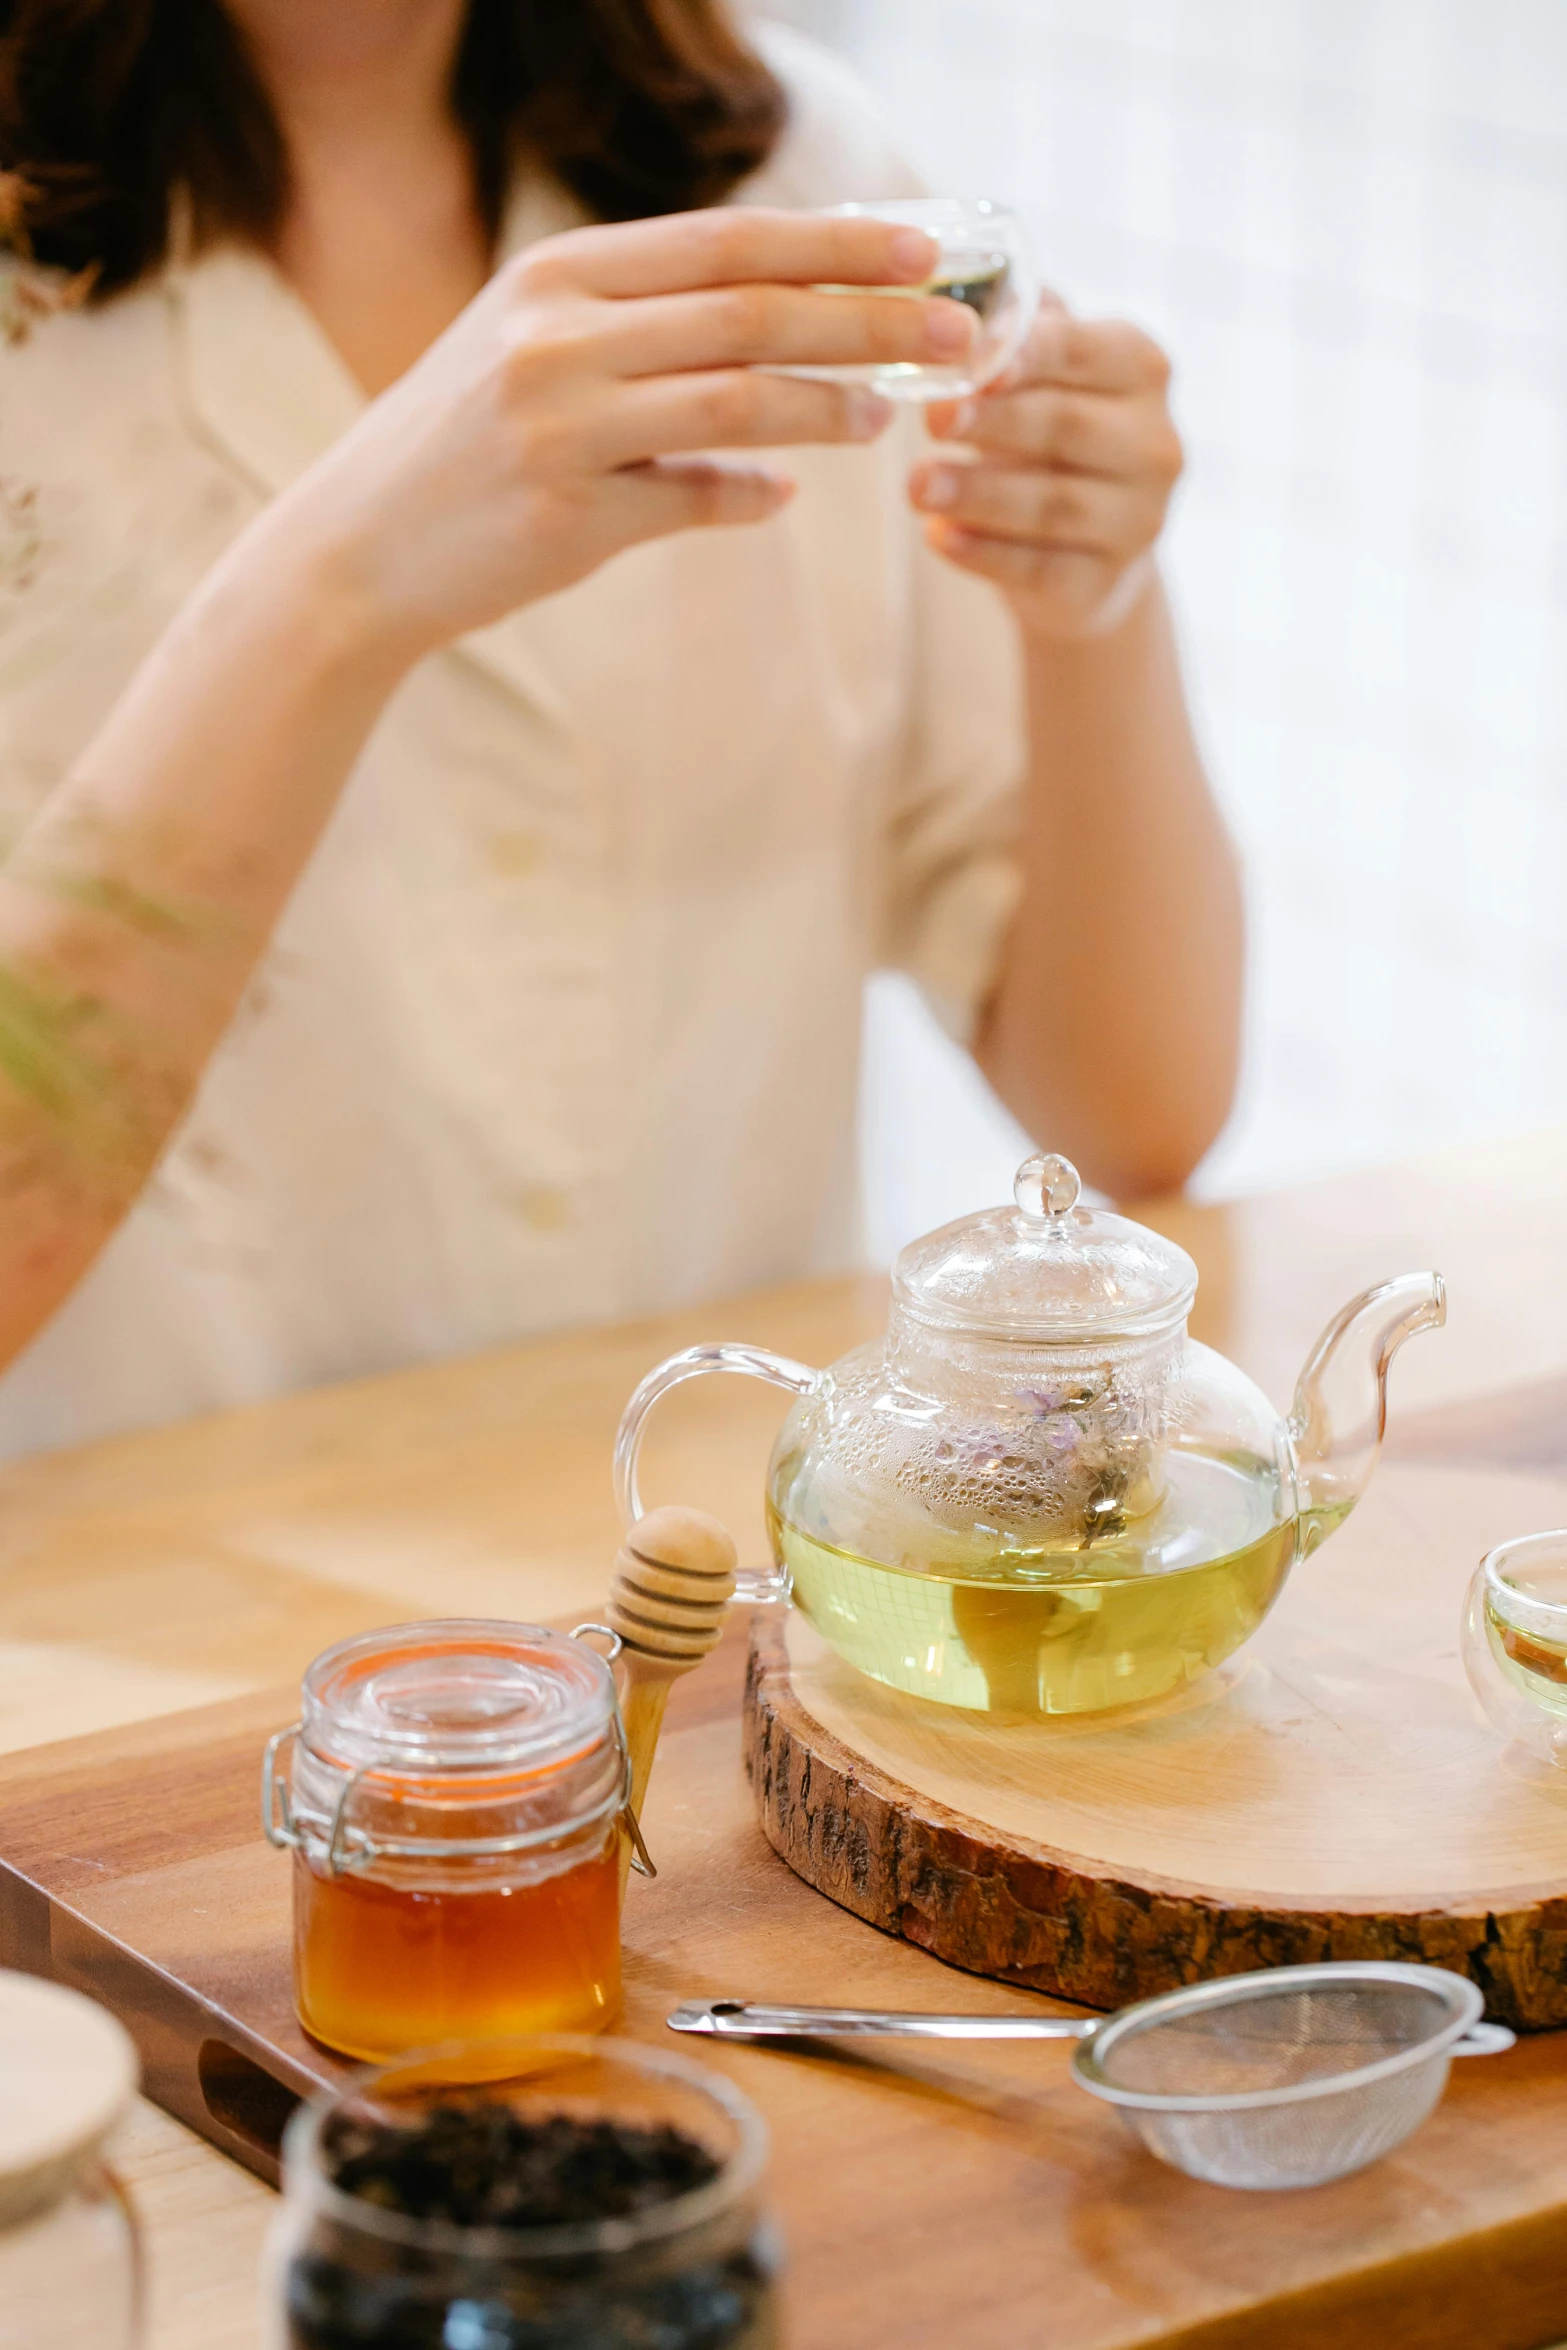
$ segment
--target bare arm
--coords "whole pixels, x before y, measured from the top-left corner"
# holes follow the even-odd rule
[[[409,667],[433,647],[577,579],[623,547],[693,525],[748,522],[776,511],[788,486],[758,467],[719,466],[692,451],[869,438],[887,413],[864,393],[762,373],[755,362],[912,357],[963,346],[973,325],[956,304],[818,295],[812,284],[922,280],[931,265],[928,241],[882,225],[735,209],[551,239],[505,271],[344,440],[237,541],[143,667],[70,778],[44,806],[0,873],[0,1364],[10,1359],[65,1296],[134,1201],[186,1105],[381,707]]]
[[[1029,764],[1021,845],[1024,886],[976,1053],[999,1093],[1042,1145],[1068,1150],[1093,1182],[1122,1197],[1178,1188],[1224,1125],[1237,1077],[1245,932],[1236,861],[1192,738],[1168,609],[1150,556],[1181,461],[1164,398],[1169,371],[1158,349],[1132,327],[1079,323],[1048,304],[1015,371],[966,410],[934,421],[973,450],[966,463],[926,465],[914,484],[934,544],[958,564],[994,579],[1009,596],[1023,631],[1028,690]]]
[[[0,1362],[14,1354],[73,1285],[135,1197],[185,1106],[396,672],[342,584],[294,559],[282,533],[269,544],[245,545],[173,627],[102,729],[81,767],[27,831],[0,878]]]
[[[1111,632],[1076,640],[1036,640],[1028,646],[1031,769],[1021,846],[1025,886],[980,1047],[981,1064],[1013,1111],[1043,1145],[1058,1137],[1092,1181],[1120,1197],[1138,1197],[1179,1187],[1225,1123],[1236,1079],[1244,926],[1235,862],[1189,729],[1169,614],[1154,578],[1129,615]]]

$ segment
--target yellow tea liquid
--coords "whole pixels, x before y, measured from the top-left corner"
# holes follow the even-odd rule
[[[1540,1633],[1528,1632],[1506,1621],[1498,1612],[1489,1594],[1484,1607],[1488,1643],[1499,1669],[1541,1709],[1567,1721],[1567,1644]]]
[[[953,258],[941,261],[931,278],[915,285],[868,288],[862,285],[829,284],[818,287],[817,291],[862,296],[870,289],[887,299],[923,300],[939,296],[959,302],[972,310],[981,322],[987,321],[1008,290],[1010,282],[1010,264],[1004,255],[975,255],[966,259]],[[907,373],[919,371],[912,362],[896,371]]]
[[[1091,1712],[1157,1698],[1191,1681],[1234,1652],[1262,1622],[1296,1556],[1297,1523],[1277,1523],[1276,1481],[1270,1468],[1192,1452],[1171,1454],[1159,1506],[1143,1521],[1130,1520],[1117,1538],[1076,1548],[1005,1546],[981,1533],[964,1540],[941,1532],[923,1561],[906,1550],[899,1565],[865,1556],[793,1522],[775,1506],[769,1513],[776,1555],[791,1571],[796,1604],[840,1654],[868,1676],[915,1695],[970,1709],[1042,1716]],[[776,1490],[788,1494],[790,1464],[784,1463]]]
[[[1004,301],[1011,283],[1011,266],[1005,255],[979,253],[942,259],[931,279],[918,285],[875,288],[880,298],[920,300],[941,295],[970,309],[984,326]],[[950,387],[956,392],[969,389],[973,360],[969,357],[953,365],[912,361],[888,361],[794,370],[806,377],[893,387],[919,379],[934,392]],[[817,291],[863,296],[865,286],[830,285],[818,286]]]
[[[973,310],[981,321],[986,321],[1005,295],[1010,281],[1010,268],[1005,258],[981,258],[972,263],[943,263],[928,283],[914,290],[923,297],[939,296],[958,301]]]
[[[296,1853],[294,1894],[296,2003],[302,2024],[317,2039],[346,2055],[374,2061],[443,2041],[517,2038],[538,2032],[595,2033],[611,2021],[620,1998],[619,1872],[618,1837],[610,1836],[602,1852],[531,1884],[457,1891],[416,1890],[355,1874],[319,1875]]]

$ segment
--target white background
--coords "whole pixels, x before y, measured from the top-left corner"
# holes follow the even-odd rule
[[[786,9],[848,54],[939,188],[1008,198],[1026,211],[1046,277],[1079,308],[1123,311],[1152,328],[1176,356],[1178,412],[1191,467],[1168,549],[1202,733],[1248,866],[1254,942],[1247,1077],[1234,1121],[1197,1179],[1208,1194],[1254,1188],[1567,1116],[1567,812],[1567,479],[1567,3],[1550,0],[800,0]],[[879,982],[871,1003],[865,1115],[869,1248],[877,1259],[933,1220],[1005,1194],[1017,1132],[894,984]]]

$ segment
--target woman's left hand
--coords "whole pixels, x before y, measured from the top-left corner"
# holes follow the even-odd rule
[[[972,456],[930,459],[917,469],[910,487],[914,503],[926,516],[930,545],[963,568],[984,575],[1006,591],[1027,633],[1052,639],[1095,635],[1114,628],[1136,603],[1152,574],[1152,552],[1184,459],[1167,403],[1170,365],[1159,346],[1131,323],[1076,320],[1054,296],[1046,295],[1021,354],[995,383],[966,401],[933,405],[927,414],[933,436],[966,445]]]

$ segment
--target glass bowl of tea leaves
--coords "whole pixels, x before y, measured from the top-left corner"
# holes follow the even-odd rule
[[[778,2240],[760,2197],[767,2139],[758,2114],[726,2079],[692,2063],[621,2040],[544,2036],[508,2045],[504,2078],[495,2078],[496,2045],[427,2051],[360,2075],[296,2113],[284,2137],[284,2200],[268,2246],[266,2298],[274,2350],[609,2350],[775,2350]]]

